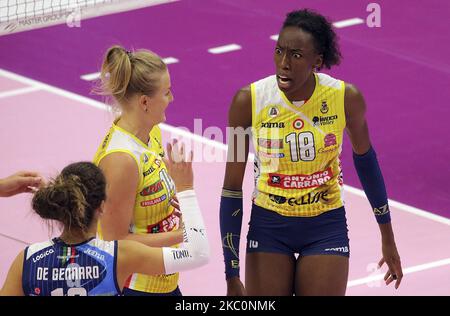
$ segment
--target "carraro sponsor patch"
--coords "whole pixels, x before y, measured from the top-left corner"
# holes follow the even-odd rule
[[[329,168],[326,170],[317,172],[313,174],[309,175],[301,175],[303,174],[295,175],[288,175],[273,173],[269,173],[268,185],[274,187],[286,189],[304,189],[316,187],[320,186],[331,180],[333,176],[331,168]]]

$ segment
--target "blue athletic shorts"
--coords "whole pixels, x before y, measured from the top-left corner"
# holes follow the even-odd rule
[[[259,252],[280,253],[289,255],[298,254],[301,256],[316,255],[339,255],[349,257],[349,245],[348,232],[344,207],[328,211],[320,215],[312,217],[293,217],[283,216],[273,211],[268,210],[253,204],[251,214],[251,218],[249,224],[249,231],[247,237],[247,253]]]

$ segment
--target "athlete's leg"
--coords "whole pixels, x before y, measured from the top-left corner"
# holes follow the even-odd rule
[[[253,252],[251,253],[247,253],[246,260],[245,285],[247,295],[254,296],[292,296],[294,291],[294,281],[296,260],[294,255],[290,255],[278,253]]]
[[[341,296],[345,295],[348,277],[349,260],[347,256],[333,255],[312,255],[299,258],[296,265],[295,286],[295,291],[296,295],[307,296],[313,295],[320,296],[330,295],[335,296]]]
[[[293,236],[296,232],[297,227],[295,219],[286,217],[253,204],[249,230],[247,237],[246,272],[245,282],[247,294],[256,296],[265,295],[284,296],[286,295],[291,296],[294,292],[294,283],[296,259],[294,255],[295,251],[292,245]]]

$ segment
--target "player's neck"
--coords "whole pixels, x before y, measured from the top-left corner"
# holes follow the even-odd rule
[[[311,97],[314,92],[316,84],[315,79],[314,73],[311,73],[310,77],[309,77],[303,85],[291,93],[290,94],[286,94],[286,96],[292,103],[296,102],[305,101],[311,98]]]
[[[64,230],[59,239],[61,239],[64,243],[69,244],[78,244],[86,241],[90,239],[91,238],[96,236],[95,229],[94,231],[90,230],[85,232],[78,230],[72,230],[70,231]]]
[[[145,144],[148,144],[149,140],[149,134],[153,127],[153,125],[151,126],[145,126],[147,127],[141,126],[138,122],[138,120],[132,118],[131,115],[128,115],[124,113],[117,122],[116,125],[120,127],[136,137],[140,140]]]

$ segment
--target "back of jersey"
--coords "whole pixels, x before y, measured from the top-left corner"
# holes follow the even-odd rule
[[[104,296],[119,295],[121,291],[118,286],[116,278],[117,241],[105,241],[93,238],[80,244],[72,245],[65,244],[62,240],[56,238],[50,241],[31,245],[25,249],[22,279],[23,292],[27,296],[96,296],[100,295]]]

